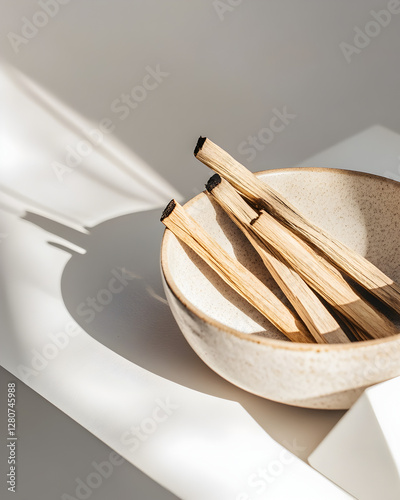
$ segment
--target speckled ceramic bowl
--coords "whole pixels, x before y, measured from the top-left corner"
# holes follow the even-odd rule
[[[167,229],[162,244],[161,265],[167,297],[175,318],[188,342],[199,356],[217,373],[234,384],[257,395],[283,403],[310,408],[347,409],[365,388],[375,383],[400,375],[400,335],[382,340],[375,340],[342,345],[299,344],[288,341],[263,317],[235,293],[189,249],[183,245]],[[366,257],[396,281],[400,281],[400,183],[376,176],[344,170],[317,168],[293,168],[258,173],[259,177],[286,197],[311,220]],[[204,192],[184,205],[187,210],[220,244],[260,278],[278,295],[282,295],[250,244],[222,211]],[[398,317],[385,309],[386,313],[398,324]]]

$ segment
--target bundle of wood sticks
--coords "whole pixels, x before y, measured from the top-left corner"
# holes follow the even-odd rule
[[[289,308],[264,284],[227,252],[173,199],[162,213],[161,221],[183,242],[193,250],[227,283],[259,311],[291,341],[311,343],[346,343],[352,340],[363,340],[383,338],[399,333],[394,324],[351,286],[343,275],[349,278],[396,312],[400,314],[400,287],[392,280],[366,259],[320,228],[316,226],[304,216],[282,196],[210,140],[201,136],[194,151],[195,157],[216,172],[206,184],[207,193],[212,196],[246,236],[293,307]],[[331,313],[330,308],[334,310],[338,319]]]

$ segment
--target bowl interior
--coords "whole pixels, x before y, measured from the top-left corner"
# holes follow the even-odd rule
[[[317,168],[294,168],[262,172],[257,175],[284,196],[307,217],[368,259],[395,281],[400,281],[400,183],[373,175],[344,170]],[[265,318],[233,291],[193,252],[167,231],[163,240],[162,265],[165,277],[172,291],[194,312],[244,334],[254,334],[287,342],[286,338]],[[216,240],[226,250],[256,275],[287,304],[286,299],[247,240],[218,206],[206,194],[202,193],[184,205],[187,210]],[[386,307],[375,304],[394,321],[400,326],[397,315],[392,314]]]

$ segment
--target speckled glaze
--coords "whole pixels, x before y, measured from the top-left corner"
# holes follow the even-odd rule
[[[188,342],[199,356],[217,373],[232,383],[254,394],[283,403],[310,408],[331,409],[348,409],[367,386],[400,375],[400,336],[343,345],[320,345],[292,343],[234,292],[190,250],[178,241],[170,231],[166,231],[162,242],[161,265],[167,298],[177,322]],[[400,281],[400,183],[373,175],[343,170],[318,168],[294,168],[262,172],[257,175],[283,195],[311,220],[366,257],[396,281]],[[184,205],[188,211],[228,252],[234,255],[285,301],[281,293],[250,244],[217,205],[206,194],[202,193]],[[385,309],[378,307],[399,326],[399,317]]]

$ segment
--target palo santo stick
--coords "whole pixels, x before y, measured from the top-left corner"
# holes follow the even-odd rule
[[[340,319],[346,326],[355,339],[360,341],[363,340],[369,340],[370,336],[363,330],[352,322],[338,311],[335,311],[339,314]],[[335,267],[319,253],[315,253],[312,248],[297,236],[293,233],[291,233],[294,238],[301,244],[311,252],[313,252],[316,258],[322,262],[325,267],[329,268],[330,271],[338,276],[339,279],[343,280],[343,277],[339,270]]]
[[[349,331],[357,341],[359,341],[370,340],[370,336],[351,322],[349,319],[344,316],[339,314],[341,320],[343,324],[347,327]]]
[[[346,343],[351,342],[337,322],[316,295],[297,273],[278,258],[273,253],[249,228],[251,221],[258,217],[258,213],[250,207],[231,185],[216,174],[207,182],[206,189],[244,233],[260,256],[269,271],[288,299],[308,328],[312,335],[318,343]],[[241,220],[246,220],[247,226],[242,224]]]
[[[289,339],[296,342],[312,343],[314,340],[300,319],[291,311],[257,278],[241,264],[227,253],[193,218],[188,215],[180,204],[173,199],[163,212],[161,219],[165,226],[173,232],[179,239],[193,250],[227,283],[261,313]]]
[[[240,221],[249,231],[253,231],[259,239],[264,242],[277,253],[278,258],[282,258],[291,267],[320,295],[343,315],[373,338],[380,338],[398,334],[397,329],[388,319],[360,297],[340,275],[335,269],[333,272],[330,265],[325,265],[323,260],[311,249],[297,238],[286,228],[270,215],[263,211],[254,219],[250,221],[241,204],[237,211],[233,201],[237,195],[233,187],[226,182],[224,192],[232,192],[224,208]]]
[[[314,224],[305,217],[281,195],[258,178],[221,148],[208,139],[201,137],[198,141],[194,153],[198,159],[230,182],[242,195],[253,203],[259,208],[265,209],[304,240],[317,248],[337,267],[379,299],[400,314],[400,286],[387,276],[369,261]]]
[[[251,227],[258,236],[269,245],[274,248],[291,267],[295,269],[306,282],[329,303],[358,327],[365,331],[371,338],[381,338],[391,336],[399,333],[395,326],[387,318],[359,296],[344,279],[324,264],[323,260],[315,256],[315,254],[293,237],[291,232],[270,215],[262,211],[259,218],[251,222]]]

